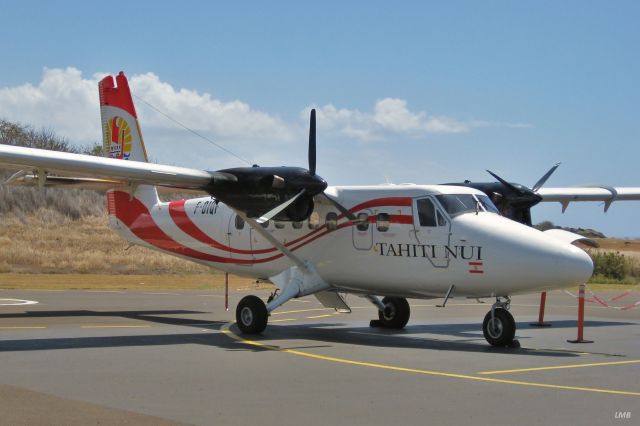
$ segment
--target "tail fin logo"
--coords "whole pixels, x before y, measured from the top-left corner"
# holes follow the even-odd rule
[[[111,158],[123,159],[127,160],[130,158],[132,145],[132,138],[130,126],[124,118],[118,116],[114,116],[108,120],[105,130],[105,138],[108,146],[106,147],[108,155]]]

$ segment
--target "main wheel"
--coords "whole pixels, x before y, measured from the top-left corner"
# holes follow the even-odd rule
[[[236,313],[236,319],[238,326],[243,333],[252,334],[257,334],[262,332],[266,328],[268,319],[268,314],[266,306],[262,300],[256,296],[250,295],[241,299],[237,306]]]
[[[404,328],[410,317],[410,306],[405,298],[386,297],[381,301],[385,306],[384,310],[378,312],[379,318],[379,326],[387,328],[400,329]]]
[[[485,317],[483,323],[483,333],[486,340],[493,346],[499,346],[499,347],[511,345],[514,341],[516,326],[513,316],[506,310],[502,308],[496,308],[494,311],[494,318],[492,319],[491,311],[488,312]]]

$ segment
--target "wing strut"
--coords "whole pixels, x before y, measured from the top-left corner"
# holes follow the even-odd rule
[[[302,259],[296,255],[264,228],[255,220],[246,216],[244,213],[238,210],[234,210],[236,214],[248,223],[250,227],[262,236],[287,257],[294,262],[295,265],[269,278],[275,285],[282,290],[279,295],[270,301],[266,307],[268,314],[292,298],[301,297],[330,289],[330,285],[321,278],[312,262]]]

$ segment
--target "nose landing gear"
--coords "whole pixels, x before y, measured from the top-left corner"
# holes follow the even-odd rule
[[[519,347],[518,341],[514,340],[516,328],[515,320],[508,310],[510,306],[510,298],[503,301],[498,298],[490,310],[486,315],[483,322],[483,334],[488,343],[497,347]]]

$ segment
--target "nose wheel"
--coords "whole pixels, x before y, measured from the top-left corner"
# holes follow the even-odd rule
[[[516,326],[514,318],[506,309],[500,307],[493,309],[486,314],[483,323],[483,333],[486,340],[493,346],[499,347],[510,346],[514,346],[514,341]]]
[[[250,334],[258,334],[265,330],[268,320],[268,312],[265,303],[259,298],[257,296],[249,295],[241,299],[237,306],[236,313],[236,321],[239,328],[243,333]]]

